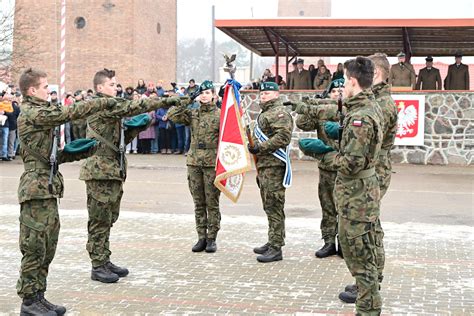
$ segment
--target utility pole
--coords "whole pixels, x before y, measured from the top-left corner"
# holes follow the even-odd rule
[[[215,5],[212,5],[212,32],[211,51],[212,59],[211,57],[212,77],[212,81],[215,82],[216,82],[216,76],[215,61],[216,57],[215,50]]]

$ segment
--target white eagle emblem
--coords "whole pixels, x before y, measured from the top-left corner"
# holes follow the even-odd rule
[[[397,136],[403,137],[408,134],[412,134],[414,132],[413,128],[418,118],[417,111],[414,105],[410,105],[406,107],[405,106],[404,102],[399,102],[398,106],[400,109],[398,113],[397,126]]]

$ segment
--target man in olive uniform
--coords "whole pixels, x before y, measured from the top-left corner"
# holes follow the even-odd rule
[[[260,262],[269,262],[283,260],[281,247],[285,245],[285,215],[284,211],[285,197],[285,192],[291,172],[288,149],[291,139],[293,127],[293,120],[291,116],[286,110],[279,98],[279,89],[277,84],[272,82],[266,82],[260,84],[260,105],[261,111],[256,121],[256,126],[253,138],[254,146],[248,145],[249,152],[257,157],[256,165],[258,176],[257,176],[263,207],[269,221],[268,236],[268,242],[260,247],[254,248],[255,254],[261,254],[256,258]]]
[[[20,249],[23,256],[21,262],[20,277],[17,283],[17,293],[23,300],[21,307],[21,315],[63,315],[66,311],[65,307],[52,304],[44,298],[47,282],[48,268],[54,257],[58,240],[60,225],[57,199],[63,196],[63,177],[57,169],[53,175],[51,184],[49,180],[51,168],[49,159],[52,153],[54,135],[53,130],[58,126],[70,120],[86,117],[100,110],[112,108],[116,100],[98,99],[86,102],[79,102],[69,107],[64,107],[52,104],[47,101],[49,92],[46,72],[29,68],[21,76],[19,82],[20,89],[24,97],[18,121],[19,138],[21,146],[21,154],[25,170],[20,179],[18,191],[19,202],[21,206],[20,215]],[[58,163],[69,162],[85,158],[94,152],[92,148],[83,154],[72,154],[59,150],[56,158]]]
[[[292,82],[291,89],[298,90],[307,90],[312,89],[312,85],[310,72],[308,70],[304,69],[304,60],[302,59],[298,59],[297,62],[297,67],[296,71],[292,72],[291,77]]]
[[[469,67],[461,62],[462,60],[462,52],[456,52],[455,57],[455,63],[448,67],[448,73],[445,79],[444,86],[446,90],[470,90],[469,72]]]
[[[287,78],[286,83],[287,81],[287,87],[289,90],[293,89],[294,84],[293,81],[292,77],[297,71],[297,62],[296,60],[292,62],[292,66],[293,70],[289,72]]]
[[[323,258],[337,254],[336,247],[337,223],[337,212],[334,199],[334,188],[336,176],[336,172],[324,169],[319,166],[319,174],[318,195],[322,211],[322,219],[320,224],[321,234],[324,241],[323,247],[316,252],[315,256],[319,258]],[[320,119],[307,112],[304,114],[298,114],[296,122],[297,127],[305,131],[309,131],[316,130],[319,138],[334,149],[338,149],[338,145],[335,139],[328,136],[324,128],[324,124],[329,121],[325,119]],[[342,94],[343,84],[343,80],[334,80],[328,88],[328,94],[333,101],[338,99],[340,91]],[[337,120],[336,116],[332,119]]]
[[[174,122],[191,127],[191,143],[187,158],[188,179],[189,189],[193,198],[195,209],[195,214],[196,228],[198,236],[198,241],[192,248],[192,252],[200,252],[205,251],[209,253],[213,253],[217,250],[216,241],[217,234],[220,228],[220,224],[221,216],[219,208],[219,203],[220,191],[214,184],[216,173],[215,169],[219,137],[220,117],[220,110],[213,101],[215,94],[215,89],[212,82],[207,80],[201,83],[199,100],[200,106],[196,109],[188,109],[186,100],[181,106],[172,107],[168,112],[168,118]]]
[[[387,191],[391,181],[392,168],[391,161],[391,150],[394,144],[396,136],[398,109],[391,95],[390,87],[386,82],[389,72],[390,64],[385,54],[378,53],[373,55],[369,56],[375,66],[372,90],[381,111],[383,119],[383,141],[379,156],[375,167],[380,189],[380,199],[381,201]],[[376,248],[377,250],[377,265],[379,282],[381,283],[383,279],[383,272],[385,261],[385,255],[383,243],[384,233],[379,219],[377,220],[375,230],[377,238]],[[355,303],[357,296],[357,285],[350,285],[345,288],[345,293],[341,293],[340,298],[347,303]]]
[[[88,241],[86,247],[92,263],[91,279],[106,283],[112,283],[125,276],[130,272],[126,269],[115,265],[110,261],[111,252],[109,245],[110,230],[119,217],[120,204],[123,192],[123,183],[126,178],[126,170],[125,145],[133,140],[141,130],[146,129],[151,121],[139,128],[129,128],[125,131],[121,124],[122,118],[134,116],[141,113],[145,113],[171,104],[180,99],[170,98],[163,100],[156,98],[149,98],[135,101],[119,99],[116,107],[111,111],[106,112],[100,111],[89,117],[87,121],[87,136],[98,140],[100,144],[96,154],[86,160],[80,171],[80,179],[85,181],[87,194],[87,205],[89,217],[88,222]],[[104,69],[95,74],[93,82],[97,97],[113,98],[116,94],[116,80],[114,71]]]
[[[406,61],[406,57],[405,53],[401,52],[397,55],[398,59],[398,63],[391,66],[389,78],[389,84],[395,87],[407,87],[414,88],[416,83],[416,75],[412,65]]]
[[[426,63],[426,67],[421,69],[419,73],[415,89],[418,90],[442,90],[442,83],[440,74],[439,69],[433,67],[433,57],[428,55],[425,59]]]
[[[311,140],[310,144],[300,141],[300,145],[303,150],[311,150],[319,155],[320,166],[337,172],[335,191],[336,206],[339,214],[339,236],[345,262],[351,274],[355,277],[358,290],[356,305],[357,313],[361,315],[380,315],[382,303],[379,291],[377,252],[376,244],[378,244],[376,229],[379,218],[380,189],[375,169],[381,148],[383,135],[383,127],[380,123],[379,115],[376,110],[377,104],[370,88],[372,84],[374,75],[374,63],[367,58],[361,56],[345,62],[345,98],[344,102],[347,112],[344,121],[344,127],[340,147],[340,152],[335,151],[319,139]]]

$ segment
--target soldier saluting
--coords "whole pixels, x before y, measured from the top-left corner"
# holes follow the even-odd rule
[[[87,159],[80,170],[80,179],[85,181],[87,193],[87,205],[89,217],[88,222],[88,241],[86,247],[92,263],[91,279],[106,283],[112,283],[118,281],[119,277],[123,277],[129,274],[128,269],[117,266],[110,261],[111,252],[109,245],[110,230],[119,217],[120,204],[123,192],[123,183],[126,177],[125,145],[132,141],[140,131],[145,130],[151,122],[146,114],[134,124],[129,122],[127,130],[123,128],[122,119],[170,105],[180,100],[176,98],[160,99],[156,98],[142,99],[133,101],[117,98],[118,103],[110,112],[98,111],[87,119],[87,136],[98,140],[100,145],[95,155]],[[94,88],[96,92],[96,98],[112,98],[116,97],[117,83],[114,71],[105,69],[95,73],[93,81]]]
[[[269,226],[268,231],[268,242],[263,246],[254,248],[255,254],[261,254],[256,259],[260,262],[268,262],[277,261],[283,259],[281,248],[285,243],[285,216],[284,209],[286,188],[291,185],[291,169],[289,155],[289,145],[291,141],[293,126],[293,120],[291,116],[286,110],[279,98],[279,88],[277,84],[272,82],[265,82],[260,84],[260,104],[261,112],[257,118],[253,138],[254,146],[248,145],[249,152],[257,156],[256,166],[258,174],[258,180],[263,207],[268,219]]]
[[[63,315],[66,311],[65,307],[52,304],[44,296],[46,289],[48,270],[55,254],[60,227],[57,199],[63,197],[64,185],[64,180],[56,164],[83,159],[91,155],[94,150],[95,142],[89,147],[76,150],[76,154],[67,150],[72,144],[67,145],[64,151],[57,151],[56,136],[54,132],[56,126],[72,120],[83,118],[96,112],[112,108],[116,101],[112,99],[98,98],[94,100],[78,102],[68,107],[58,106],[47,101],[49,93],[47,74],[43,71],[29,68],[20,76],[19,85],[24,98],[18,120],[19,139],[21,146],[21,153],[25,170],[20,179],[18,194],[20,206],[20,249],[23,254],[20,271],[20,277],[17,283],[17,293],[23,300],[20,313],[24,315]]]
[[[300,145],[303,150],[315,153],[321,167],[337,171],[335,190],[335,199],[339,217],[338,231],[344,259],[349,270],[355,278],[358,292],[356,303],[357,313],[363,315],[380,315],[382,303],[379,291],[378,266],[376,243],[379,243],[376,229],[380,214],[380,190],[375,168],[379,157],[383,138],[383,128],[379,109],[371,89],[374,76],[374,63],[367,58],[360,56],[345,62],[344,66],[346,70],[345,78],[344,103],[347,110],[344,120],[339,153],[319,139],[300,140]]]
[[[220,225],[221,216],[219,208],[219,203],[220,191],[214,184],[216,173],[215,169],[219,136],[220,118],[220,110],[213,101],[215,94],[215,89],[211,81],[206,80],[199,86],[199,108],[195,109],[187,109],[188,101],[182,101],[182,104],[171,108],[168,113],[168,118],[177,123],[186,125],[191,127],[191,140],[190,149],[187,156],[188,183],[190,192],[193,198],[195,209],[195,214],[196,228],[198,236],[198,241],[192,248],[192,252],[200,252],[205,251],[209,253],[214,253],[217,249],[216,240]]]

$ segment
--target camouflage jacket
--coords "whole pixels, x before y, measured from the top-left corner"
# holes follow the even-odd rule
[[[219,138],[220,118],[221,110],[213,103],[206,104],[200,103],[200,107],[196,109],[189,109],[185,106],[176,106],[171,108],[168,112],[168,118],[174,122],[179,124],[183,124],[191,127],[191,142],[186,164],[190,166],[215,167],[216,164],[217,150]]]
[[[344,121],[344,126],[340,147],[340,152],[331,152],[324,155],[319,165],[325,169],[338,171],[343,175],[351,176],[360,172],[374,167],[380,153],[383,135],[382,127],[379,116],[376,110],[377,105],[372,91],[368,90],[364,90],[358,94],[344,101],[347,112]]]
[[[297,110],[296,113],[303,116],[307,118],[311,118],[315,120],[334,121],[338,121],[339,117],[338,112],[337,100],[327,99],[310,99],[305,101],[304,100],[305,105]],[[342,111],[345,112],[345,109]]]
[[[120,172],[120,165],[119,154],[102,141],[96,136],[99,135],[117,148],[120,146],[121,128],[121,124],[122,118],[129,117],[144,113],[166,106],[166,100],[155,98],[142,99],[134,101],[121,98],[115,98],[118,103],[114,108],[108,111],[100,111],[87,118],[87,138],[93,138],[98,140],[100,144],[95,154],[91,157],[86,159],[80,170],[80,179],[85,181],[90,180],[114,180],[125,181],[125,177],[121,177]],[[129,143],[137,136],[139,132],[147,128],[147,126],[142,128],[130,129],[125,130],[125,144]],[[101,97],[113,98],[113,97],[97,94],[96,98]],[[126,172],[127,164],[125,159],[124,168]]]
[[[21,154],[25,169],[20,179],[18,191],[19,202],[22,203],[29,200],[38,199],[61,198],[63,195],[63,178],[59,170],[55,175],[53,179],[53,191],[51,194],[48,189],[48,184],[50,169],[49,162],[53,141],[53,130],[57,126],[71,120],[88,116],[96,112],[113,106],[116,101],[111,102],[103,98],[99,98],[94,100],[79,102],[67,107],[53,105],[48,102],[34,97],[26,96],[21,106],[21,112],[18,119],[18,124],[19,138],[21,146]],[[67,162],[76,160],[75,158],[59,151],[57,158],[58,163]]]
[[[259,126],[262,131],[269,139],[266,141],[260,144],[260,151],[257,155],[257,169],[265,167],[280,166],[284,166],[286,164],[271,154],[280,148],[284,149],[290,144],[293,130],[293,119],[281,102],[279,98],[264,103],[260,103],[261,112],[257,118]],[[259,142],[253,134],[253,140],[254,144],[259,144]]]
[[[390,90],[390,86],[386,83],[382,82],[371,87],[374,94],[377,103],[381,112],[383,119],[383,137],[382,150],[390,151],[394,143],[396,135],[397,125],[398,110],[396,105],[391,95]]]

